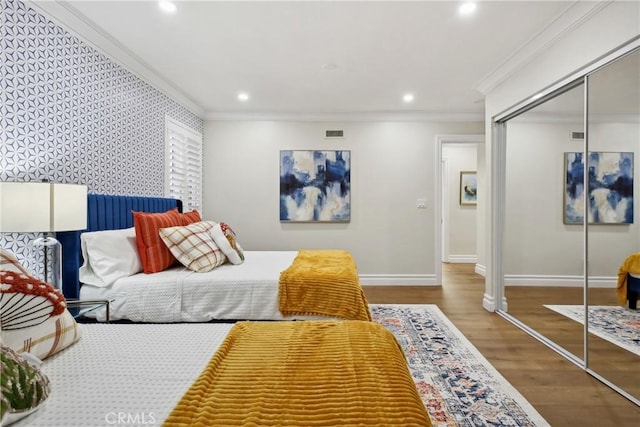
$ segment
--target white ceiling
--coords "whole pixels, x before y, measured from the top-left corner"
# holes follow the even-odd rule
[[[547,1],[481,1],[474,16],[460,17],[457,12],[460,1],[293,1],[285,2],[263,1],[178,1],[176,14],[164,14],[154,1],[61,1],[36,3],[36,7],[45,11],[63,8],[67,27],[87,38],[120,62],[206,118],[252,115],[395,114],[432,114],[482,117],[484,110],[482,91],[499,84],[502,78],[529,62],[558,35],[594,9],[594,2]],[[416,94],[413,104],[403,104],[402,95],[409,92]],[[239,91],[249,92],[250,100],[242,104],[236,97]]]

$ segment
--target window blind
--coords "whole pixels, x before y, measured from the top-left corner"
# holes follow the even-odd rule
[[[202,200],[202,135],[167,117],[165,122],[166,162],[165,173],[166,177],[165,194],[169,197],[182,199],[184,211],[195,209],[201,210]]]

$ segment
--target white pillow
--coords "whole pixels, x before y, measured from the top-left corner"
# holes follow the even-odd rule
[[[209,231],[215,242],[232,264],[236,265],[243,263],[245,258],[242,248],[235,238],[235,233],[227,223],[219,223],[212,227]]]
[[[127,277],[142,271],[142,266],[136,243],[135,227],[125,229],[81,233],[81,248],[84,262],[79,271],[80,282],[99,287],[108,287],[120,278]]]

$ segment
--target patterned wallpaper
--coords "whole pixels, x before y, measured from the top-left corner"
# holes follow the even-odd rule
[[[164,189],[164,120],[167,115],[202,134],[203,120],[127,70],[34,10],[17,0],[0,0],[0,181],[38,181],[45,179],[55,182],[87,184],[90,192],[116,194],[162,196]],[[40,257],[30,253],[28,243],[36,237],[32,234],[0,233],[0,245],[13,252],[34,272],[40,272]]]

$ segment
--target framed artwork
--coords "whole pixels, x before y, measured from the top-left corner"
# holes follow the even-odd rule
[[[589,224],[633,224],[633,178],[634,152],[590,152],[588,162],[589,189],[588,194],[589,205],[587,211]],[[565,169],[564,190],[564,224],[583,224],[585,212],[584,203],[584,165],[583,152],[566,152],[564,162]]]
[[[477,175],[476,171],[460,171],[460,205],[477,205]]]
[[[285,222],[350,222],[350,151],[304,150],[282,150],[280,154],[280,221]]]

